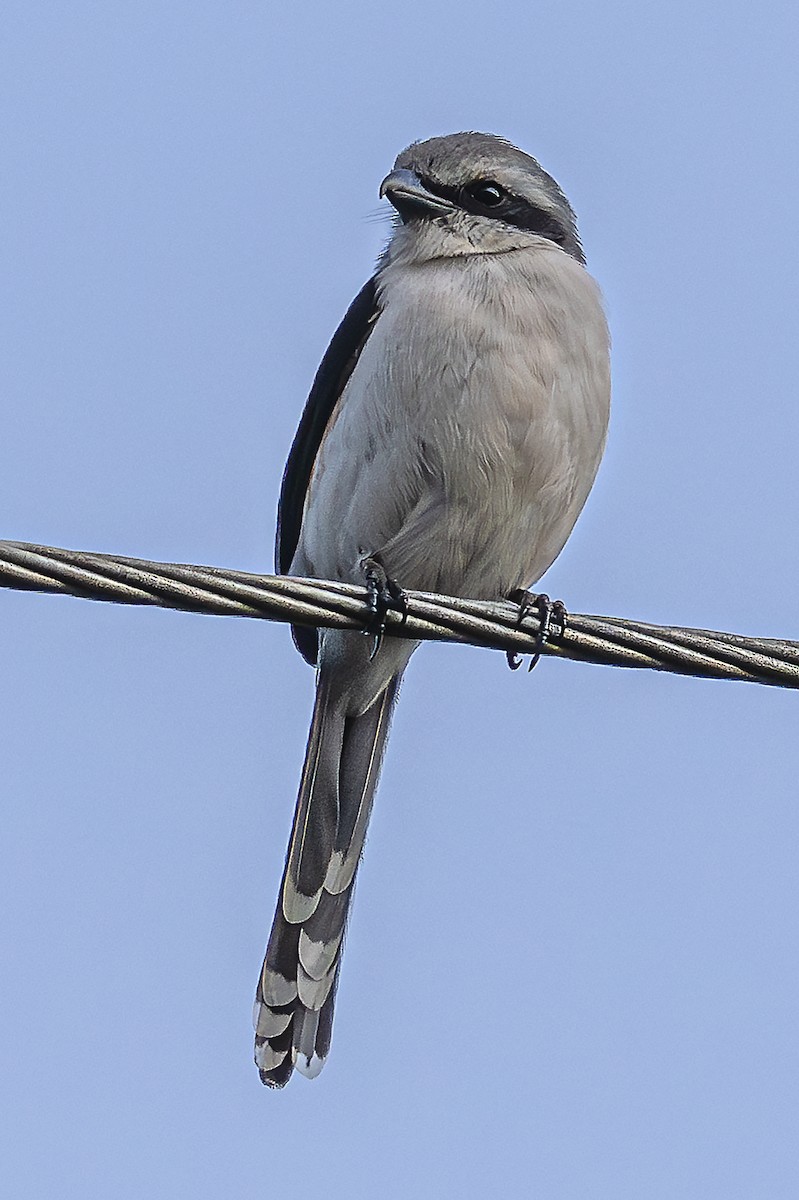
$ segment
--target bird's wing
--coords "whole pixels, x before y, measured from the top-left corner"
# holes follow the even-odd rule
[[[377,302],[375,277],[371,277],[350,306],[334,335],[317,371],[287,461],[279,499],[276,544],[276,568],[280,574],[288,573],[299,541],[306,494],[320,444],[339,398],[374,327],[379,313]],[[315,664],[317,657],[317,630],[294,626],[292,632],[297,647],[309,663]]]

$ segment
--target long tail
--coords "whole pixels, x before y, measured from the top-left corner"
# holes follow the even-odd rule
[[[392,714],[401,678],[396,675],[365,713],[348,717],[341,701],[335,699],[324,667],[319,674],[315,705],[278,905],[256,994],[254,1011],[255,1059],[263,1083],[277,1088],[285,1086],[295,1066],[311,1079],[319,1073],[329,1052],[335,997],[341,962],[343,937]]]

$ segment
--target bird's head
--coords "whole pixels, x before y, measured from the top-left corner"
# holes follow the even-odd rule
[[[496,253],[548,243],[559,248],[581,263],[585,262],[572,208],[555,180],[531,157],[501,137],[473,132],[463,132],[414,143],[399,155],[390,174],[383,181],[380,192],[394,207],[399,217],[388,256],[419,260]]]

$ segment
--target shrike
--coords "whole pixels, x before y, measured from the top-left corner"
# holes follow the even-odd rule
[[[402,152],[379,190],[398,213],[392,236],[374,274],[347,311],[319,367],[290,453],[280,496],[277,541],[278,571],[369,586],[377,606],[406,588],[480,599],[506,598],[537,581],[561,551],[592,487],[604,446],[609,413],[609,337],[598,288],[587,272],[573,211],[555,180],[532,158],[500,137],[469,132],[418,142]],[[401,679],[416,643],[387,636],[380,646],[359,632],[294,628],[299,652],[317,668],[316,699],[279,900],[255,1000],[255,1059],[264,1084],[282,1088],[295,1067],[313,1078],[328,1055],[345,926],[390,722]]]

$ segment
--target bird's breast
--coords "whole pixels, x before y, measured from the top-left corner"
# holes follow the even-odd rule
[[[534,581],[559,553],[590,490],[604,445],[609,403],[608,333],[597,289],[583,267],[556,247],[428,263],[421,266],[385,269],[377,279],[381,313],[339,402],[317,458],[308,493],[299,552],[316,574],[356,579],[360,554],[381,552],[387,571],[406,587],[494,596]]]

